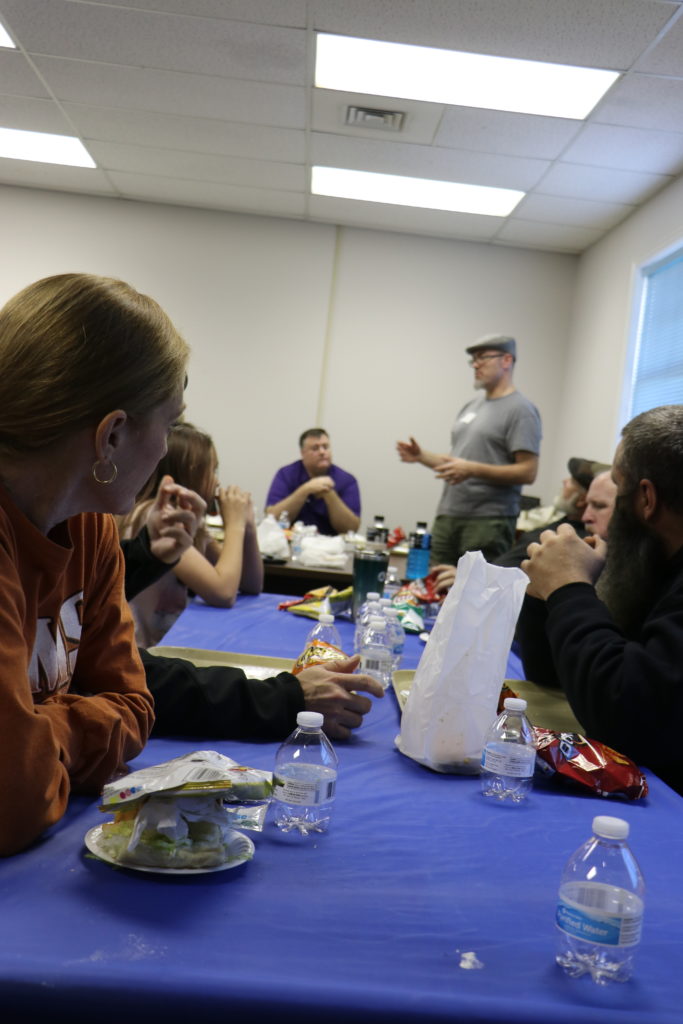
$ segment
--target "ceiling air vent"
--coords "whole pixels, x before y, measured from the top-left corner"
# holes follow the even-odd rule
[[[347,107],[345,123],[350,126],[398,132],[402,129],[405,116],[403,112],[353,106]]]

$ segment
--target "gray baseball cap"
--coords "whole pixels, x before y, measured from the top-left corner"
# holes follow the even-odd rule
[[[491,349],[510,354],[516,359],[516,342],[514,338],[502,335],[492,334],[481,338],[471,346],[466,349],[467,354],[472,355],[478,351],[484,349]]]

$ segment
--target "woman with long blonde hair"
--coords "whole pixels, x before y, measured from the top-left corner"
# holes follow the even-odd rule
[[[26,287],[0,309],[0,584],[3,596],[0,613],[0,856],[20,851],[63,815],[71,790],[95,794],[143,748],[154,720],[152,703],[134,638],[133,620],[123,595],[124,562],[112,513],[125,514],[166,449],[166,434],[182,413],[188,347],[158,303],[120,280],[73,273],[46,278]],[[193,512],[184,506],[183,491],[170,483],[155,514],[153,533],[158,536],[160,522],[169,525],[169,562],[182,552]]]
[[[131,602],[136,624],[137,642],[143,647],[156,646],[185,606],[190,591],[211,605],[228,608],[234,604],[238,593],[259,594],[263,585],[263,563],[258,546],[251,495],[234,485],[223,488],[217,480],[218,460],[212,437],[189,422],[178,422],[169,433],[167,451],[147,483],[133,512],[118,522],[122,540],[136,536],[145,524],[156,493],[164,478],[169,475],[176,483],[197,493],[210,509],[215,502],[223,522],[223,538],[219,541],[210,535],[204,524],[200,525],[193,545],[186,550],[171,572],[141,592]]]

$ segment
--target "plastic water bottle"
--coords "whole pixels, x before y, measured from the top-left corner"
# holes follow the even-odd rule
[[[360,638],[360,672],[372,676],[378,680],[385,690],[392,684],[392,652],[391,643],[387,629],[387,621],[378,615],[371,618]]]
[[[280,527],[284,530],[288,530],[290,527],[290,521],[289,516],[286,510],[283,510],[280,514],[278,518],[278,523]]]
[[[397,592],[401,589],[402,583],[397,568],[389,564],[385,578],[383,594],[383,597],[392,601]]]
[[[427,525],[423,523],[418,523],[418,528],[411,538],[411,544],[406,565],[406,576],[407,580],[422,579],[428,575],[429,569],[431,542],[431,535],[421,528]]]
[[[644,882],[639,866],[628,845],[629,825],[623,819],[607,816],[596,816],[592,823],[593,835],[571,856],[564,869],[559,891],[556,919],[560,940],[556,961],[570,977],[578,977],[588,972],[596,983],[605,984],[611,981],[625,982],[631,976],[634,953],[640,939],[644,902]]]
[[[321,642],[337,648],[341,650],[342,646],[340,635],[335,625],[334,615],[330,613],[321,612],[318,617],[318,621],[314,627],[309,631],[305,643],[305,647],[315,642]]]
[[[322,713],[302,711],[297,714],[297,727],[281,745],[276,754],[273,776],[274,787],[272,803],[275,825],[284,832],[297,831],[302,835],[327,831],[336,789],[338,758],[331,743],[322,730],[323,718]]]
[[[380,614],[381,610],[380,602],[380,596],[378,592],[369,592],[359,610],[354,632],[354,653],[359,651],[361,635],[368,625],[371,615],[376,614]]]
[[[504,702],[504,709],[489,729],[484,744],[480,769],[482,792],[486,797],[518,803],[525,799],[532,784],[535,762],[535,740],[533,730],[525,714],[527,702],[520,698],[507,697]]]
[[[291,561],[297,561],[300,559],[302,547],[302,542],[305,528],[303,523],[298,519],[294,524],[292,528],[290,544],[291,546]]]
[[[390,644],[392,652],[392,668],[394,671],[399,668],[403,655],[405,644],[405,631],[399,619],[398,609],[390,607],[384,610],[384,615],[387,622],[387,628],[390,640]]]

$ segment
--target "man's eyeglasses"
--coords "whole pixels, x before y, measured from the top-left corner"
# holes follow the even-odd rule
[[[506,353],[501,352],[473,355],[468,362],[469,366],[473,367],[491,359],[500,358]]]

